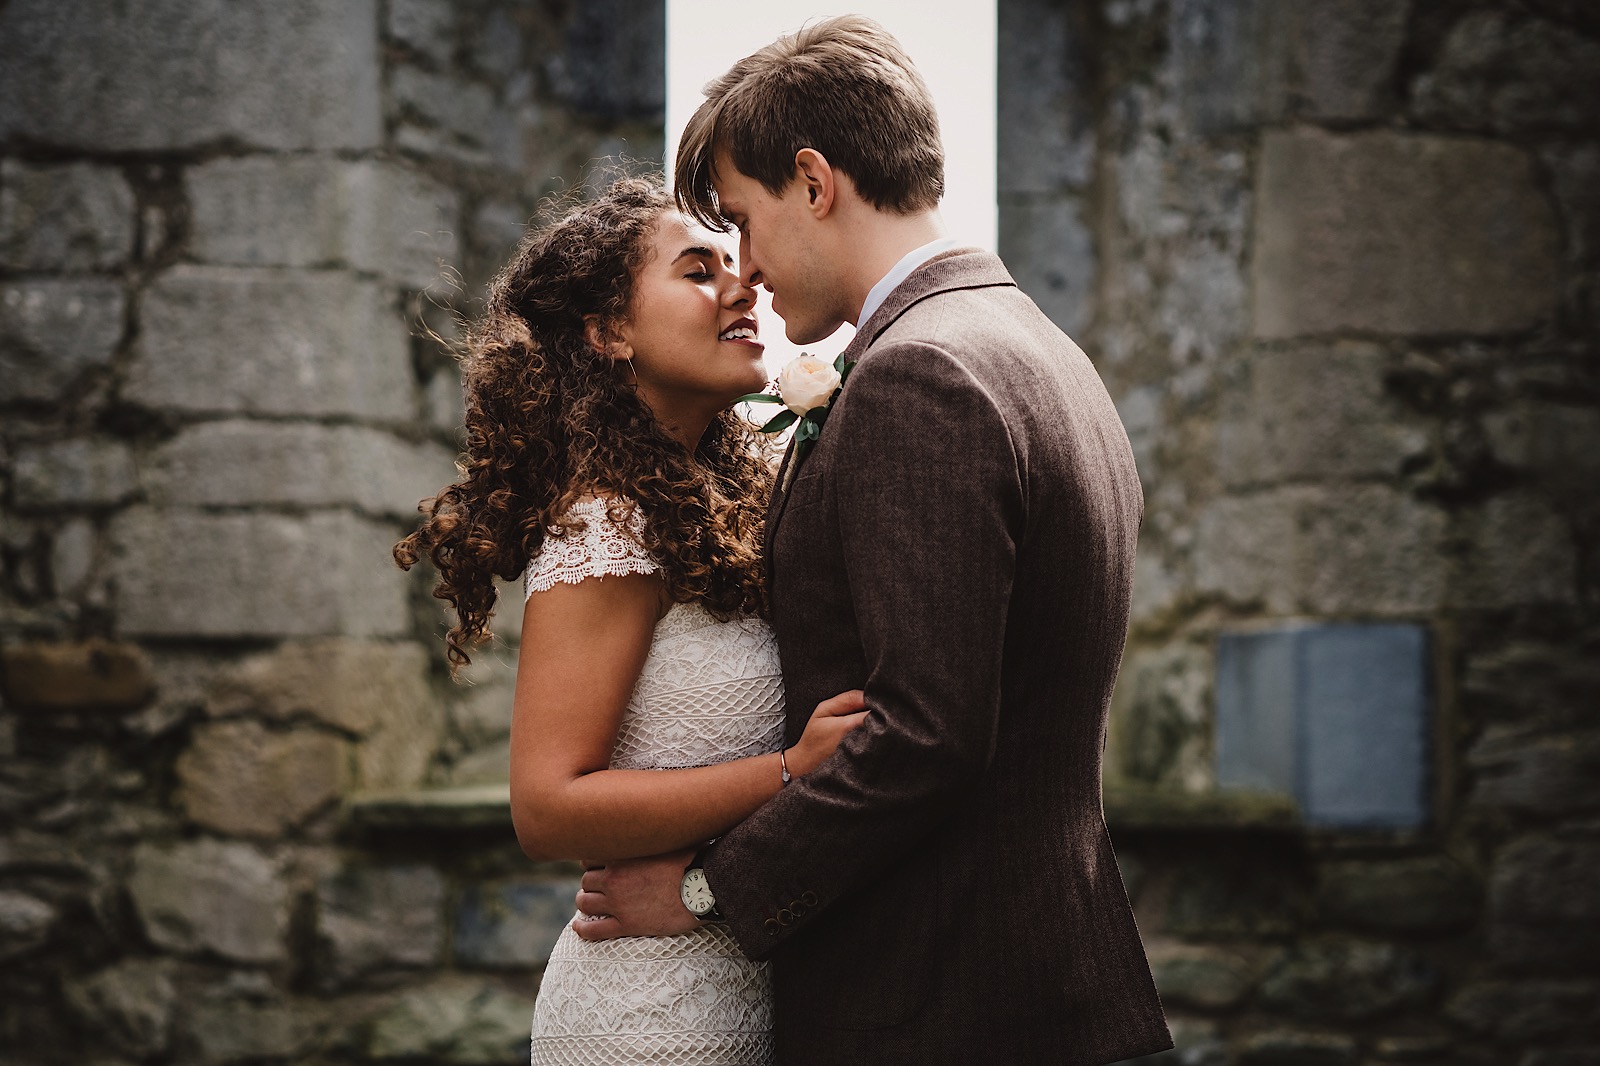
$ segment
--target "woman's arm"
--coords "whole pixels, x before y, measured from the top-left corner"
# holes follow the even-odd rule
[[[662,583],[657,575],[634,574],[562,584],[530,596],[525,607],[511,732],[511,797],[513,821],[521,848],[532,858],[620,858],[655,854],[702,844],[736,824],[777,793],[781,785],[780,757],[774,753],[703,767],[668,770],[609,770],[607,766],[627,703],[645,661],[662,604]],[[791,773],[801,774],[815,767],[863,716],[859,696],[846,694],[819,707],[821,717],[787,756]]]

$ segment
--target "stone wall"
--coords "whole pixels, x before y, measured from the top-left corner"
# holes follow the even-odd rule
[[[1182,0],[1015,0],[1001,5],[1002,250],[1026,288],[1094,355],[1134,441],[1146,493],[1131,638],[1117,695],[1107,770],[1113,833],[1179,1043],[1174,1062],[1254,1066],[1404,1061],[1546,1064],[1600,1062],[1600,836],[1600,584],[1600,376],[1600,20],[1589,5],[1541,2]],[[1243,635],[1311,632],[1330,625],[1369,634],[1425,632],[1429,754],[1407,770],[1426,792],[1427,820],[1403,829],[1314,828],[1218,792],[1218,735],[1233,698],[1218,688],[1218,657]],[[1333,762],[1364,758],[1359,736]]]
[[[544,193],[585,181],[589,159],[619,154],[659,165],[663,106],[660,0],[291,0],[275,3],[12,0],[0,5],[0,826],[0,1051],[6,1062],[519,1061],[547,915],[529,911],[572,892],[565,870],[530,870],[503,833],[469,853],[397,847],[341,831],[341,802],[357,792],[504,779],[513,629],[465,687],[446,680],[430,576],[394,568],[388,547],[415,523],[415,502],[451,479],[461,400],[453,363],[430,332],[450,339]]]

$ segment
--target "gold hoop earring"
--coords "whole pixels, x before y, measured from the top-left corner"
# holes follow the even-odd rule
[[[631,383],[636,389],[638,385],[638,380],[636,370],[634,366],[633,357],[623,360],[629,369],[632,380]]]

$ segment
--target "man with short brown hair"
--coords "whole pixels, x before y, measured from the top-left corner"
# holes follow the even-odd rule
[[[745,281],[768,286],[791,341],[809,344],[851,321],[859,329],[843,358],[855,365],[810,451],[790,446],[767,519],[769,582],[789,708],[808,708],[844,688],[864,688],[869,716],[828,761],[699,853],[613,863],[586,872],[578,907],[599,920],[574,923],[585,939],[681,932],[706,917],[723,920],[748,956],[774,959],[778,1060],[788,1063],[1106,1063],[1172,1046],[1103,821],[1099,779],[1109,700],[1124,644],[1142,494],[1125,433],[1089,359],[1021,293],[997,257],[948,240],[936,206],[943,191],[943,159],[932,98],[895,39],[870,20],[849,16],[813,24],[743,60],[713,84],[682,139],[676,192],[685,211],[739,228]],[[791,711],[787,743],[796,740],[806,716]]]

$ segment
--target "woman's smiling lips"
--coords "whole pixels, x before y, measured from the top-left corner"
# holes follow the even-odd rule
[[[719,334],[719,341],[734,343],[764,351],[764,344],[757,338],[757,326],[755,320],[747,317],[733,323]]]

